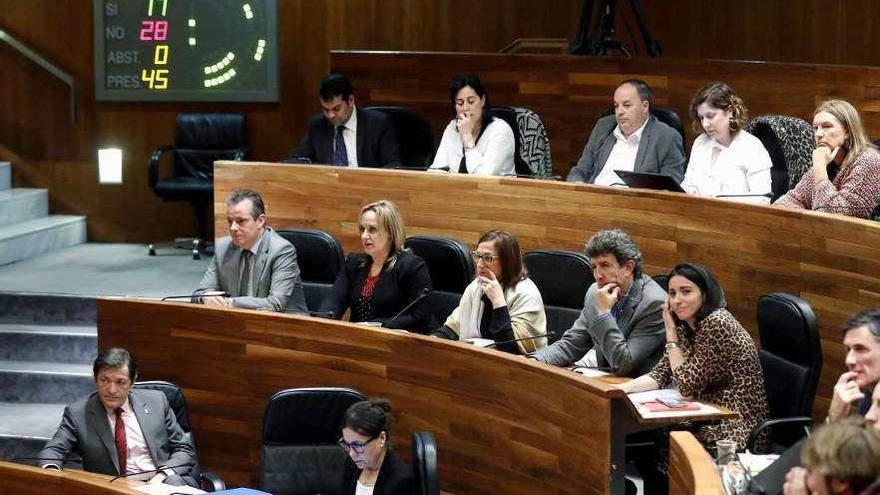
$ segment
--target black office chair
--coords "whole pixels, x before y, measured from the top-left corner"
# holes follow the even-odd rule
[[[308,229],[287,229],[277,231],[278,234],[293,244],[297,252],[297,259],[300,269],[307,306],[310,311],[317,311],[326,295],[331,291],[334,282],[344,263],[344,254],[342,246],[335,237],[324,231]]]
[[[537,250],[523,254],[523,260],[531,278],[541,293],[544,302],[549,336],[548,343],[552,343],[559,339],[565,331],[569,329],[580,314],[583,308],[586,291],[594,281],[590,262],[588,257],[582,253],[560,250]]]
[[[391,119],[400,147],[402,167],[421,170],[425,170],[433,162],[434,147],[433,132],[430,122],[422,115],[408,108],[402,107],[390,107],[378,106],[365,108],[367,109],[379,111],[385,114]]]
[[[815,315],[808,303],[799,297],[782,293],[762,295],[758,300],[757,310],[758,328],[761,346],[759,356],[764,374],[770,419],[759,425],[749,434],[746,447],[752,452],[757,453],[755,449],[759,438],[765,430],[769,429],[770,451],[778,453],[797,442],[806,433],[805,429],[812,425],[811,411],[822,366],[822,357],[819,331]]]
[[[518,176],[540,178],[553,178],[549,138],[543,123],[538,114],[528,108],[514,107],[493,107],[489,114],[503,120],[509,125],[514,134],[515,146],[515,172]]]
[[[206,245],[210,240],[212,217],[209,213],[213,200],[213,165],[215,160],[244,160],[247,155],[247,131],[245,114],[179,114],[177,118],[174,145],[161,146],[152,152],[148,164],[148,181],[155,194],[164,200],[190,202],[196,215],[199,232],[196,244]],[[173,154],[173,167],[170,176],[160,177],[159,170],[161,157],[167,150]],[[155,255],[154,244],[149,246],[149,254]],[[194,258],[198,259],[198,251],[194,251]]]
[[[663,273],[656,275],[652,276],[652,280],[660,286],[663,291],[668,293],[669,280],[670,278],[668,273]]]
[[[427,304],[436,323],[442,325],[451,312],[458,306],[462,294],[469,283],[473,280],[475,271],[474,263],[469,248],[459,240],[450,238],[431,236],[413,236],[406,239],[405,247],[423,259],[427,264],[432,281],[432,291],[427,297]]]
[[[174,413],[188,443],[196,450],[195,442],[193,437],[186,399],[181,389],[174,384],[166,381],[156,380],[154,381],[141,381],[134,384],[133,389],[161,391],[165,395]],[[198,461],[192,471],[192,475],[199,483],[202,489],[209,492],[222,491],[226,489],[225,485],[221,478],[215,473],[201,470]]]
[[[433,434],[426,431],[415,431],[412,435],[412,440],[411,444],[413,468],[416,480],[417,490],[417,495],[440,495],[437,454],[436,442]]]
[[[766,115],[751,119],[743,129],[759,138],[770,156],[772,164],[771,173],[773,201],[782,196],[798,183],[803,174],[808,170],[812,163],[812,152],[815,146],[813,127],[803,119],[779,115]]]
[[[366,399],[359,392],[346,388],[312,388],[288,389],[277,392],[269,399],[263,419],[261,461],[259,489],[278,495],[310,495],[318,493],[336,493],[341,483],[347,456],[337,444],[340,434],[340,425],[346,410],[353,404]]]
[[[687,145],[685,130],[681,119],[677,113],[672,109],[657,107],[653,107],[650,111],[651,114],[660,121],[677,131],[681,136],[683,148]],[[603,113],[602,117],[613,115],[616,111],[612,108],[607,110]]]

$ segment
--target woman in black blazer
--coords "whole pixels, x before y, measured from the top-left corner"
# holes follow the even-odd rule
[[[386,327],[406,329],[426,334],[433,326],[424,297],[403,313],[398,314],[423,294],[431,290],[431,280],[427,266],[421,258],[403,248],[405,232],[402,218],[396,206],[391,201],[381,200],[363,207],[360,214],[359,227],[364,253],[354,253],[348,257],[334,284],[331,292],[322,303],[320,311],[340,320],[347,309],[351,309],[350,322],[377,322]]]
[[[391,448],[390,424],[391,403],[385,399],[372,399],[355,403],[346,411],[343,421],[342,436],[338,443],[350,458],[346,463],[343,480],[339,495],[417,495],[414,472],[411,465],[398,458]]]

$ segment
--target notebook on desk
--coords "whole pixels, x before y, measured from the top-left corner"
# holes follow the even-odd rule
[[[628,187],[677,192],[685,192],[677,181],[671,177],[663,174],[658,174],[645,172],[627,171],[620,170],[615,172]]]

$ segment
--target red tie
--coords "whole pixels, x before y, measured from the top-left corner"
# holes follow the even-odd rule
[[[117,408],[115,412],[116,413],[115,434],[115,442],[118,456],[119,466],[119,473],[122,475],[126,474],[127,452],[127,446],[125,430],[125,425],[122,416],[123,411],[122,408]]]

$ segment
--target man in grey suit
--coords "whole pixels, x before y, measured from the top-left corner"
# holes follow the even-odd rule
[[[194,295],[196,300],[209,305],[308,314],[295,247],[266,225],[267,218],[264,203],[259,193],[248,189],[240,189],[232,192],[226,201],[230,236],[225,236],[216,244],[215,255]],[[229,295],[210,295],[219,290]]]
[[[75,453],[82,457],[83,470],[115,476],[119,475],[143,473],[135,478],[156,483],[163,482],[169,484],[199,486],[191,475],[197,459],[191,444],[187,442],[166,397],[162,392],[150,390],[131,390],[137,378],[137,365],[130,353],[123,348],[110,348],[96,358],[93,368],[97,391],[87,397],[72,403],[66,408],[59,428],[37,457],[43,458],[42,467],[59,469],[68,455]],[[44,459],[56,459],[53,463]]]
[[[648,372],[662,355],[665,333],[662,317],[662,308],[667,296],[660,286],[642,272],[640,251],[629,236],[620,229],[600,231],[589,239],[585,250],[592,264],[595,281],[587,291],[582,312],[571,328],[566,331],[560,340],[549,346],[532,353],[527,357],[558,366],[568,366],[577,363],[588,367],[609,368],[615,375],[635,377]]]
[[[623,181],[616,175],[615,170],[624,170],[668,175],[680,183],[683,179],[685,160],[683,143],[680,133],[649,114],[653,103],[651,90],[646,83],[637,79],[623,81],[616,89],[614,95],[614,115],[601,118],[594,127],[577,165],[571,170],[567,178],[568,182],[584,182],[602,185],[622,185]]]

